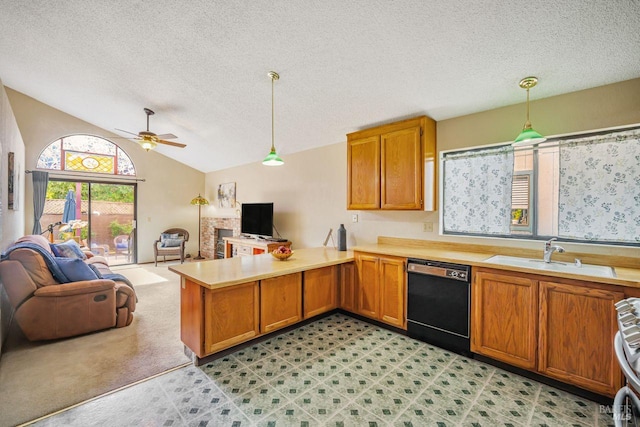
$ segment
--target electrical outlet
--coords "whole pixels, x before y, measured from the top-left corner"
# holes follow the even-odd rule
[[[358,221],[358,214],[352,214],[352,221],[353,223],[357,223]]]
[[[423,232],[433,232],[433,223],[431,222],[427,222],[423,223]]]

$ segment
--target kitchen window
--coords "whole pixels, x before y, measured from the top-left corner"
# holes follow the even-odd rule
[[[442,229],[444,234],[454,234],[537,239],[560,238],[564,240],[596,243],[640,245],[640,128],[610,131],[553,138],[534,147],[513,149],[509,144],[479,149],[441,153],[442,187]],[[503,224],[507,214],[508,226]]]

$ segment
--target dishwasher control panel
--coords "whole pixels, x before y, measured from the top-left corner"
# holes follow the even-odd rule
[[[470,267],[468,266],[433,261],[409,259],[407,269],[409,273],[421,274],[448,278],[456,280],[468,282],[470,278]]]

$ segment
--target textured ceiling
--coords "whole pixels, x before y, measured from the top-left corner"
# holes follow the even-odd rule
[[[523,76],[538,75],[540,83],[530,94],[536,99],[640,77],[640,2],[636,0],[534,0],[530,1],[404,0],[239,1],[235,0],[148,1],[98,0],[0,0],[0,80],[7,86],[111,132],[118,128],[136,132],[145,128],[144,106],[157,111],[151,122],[151,131],[178,135],[187,148],[159,147],[158,151],[204,172],[260,161],[268,152],[271,141],[271,81],[266,74],[273,69],[282,76],[275,84],[275,145],[284,160],[290,153],[344,141],[346,133],[381,122],[422,114],[440,120],[522,102],[525,94],[517,85]]]

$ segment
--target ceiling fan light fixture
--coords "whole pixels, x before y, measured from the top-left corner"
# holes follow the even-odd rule
[[[263,165],[270,166],[279,166],[284,164],[284,162],[277,154],[275,149],[274,140],[274,82],[279,79],[279,74],[274,71],[270,71],[268,74],[272,82],[272,97],[271,101],[272,107],[272,123],[271,148],[270,153],[266,156],[262,162]]]
[[[155,149],[157,146],[157,144],[153,139],[145,138],[139,142],[143,149],[148,152],[151,150]]]
[[[546,138],[532,128],[529,118],[529,90],[536,85],[538,80],[537,77],[526,77],[519,82],[519,86],[527,91],[526,108],[526,121],[522,131],[511,145],[515,147],[529,146],[536,145],[547,140]]]

